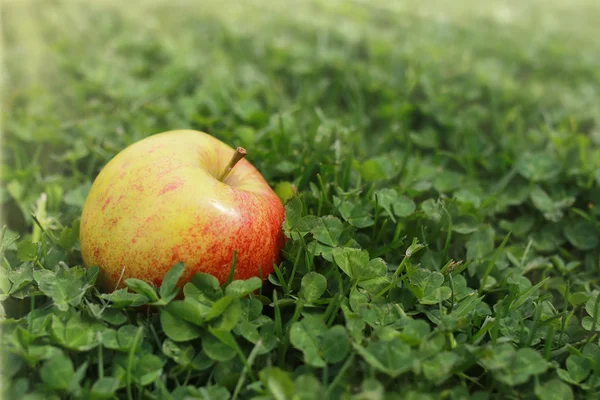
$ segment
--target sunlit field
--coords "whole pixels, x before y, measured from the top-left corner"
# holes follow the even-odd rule
[[[5,399],[472,399],[597,399],[600,392],[600,34],[600,3],[591,0],[503,2],[281,1],[4,1],[0,9],[2,36],[2,137],[0,267],[2,391]],[[285,203],[285,245],[273,273],[266,278],[220,284],[210,275],[198,274],[185,290],[174,288],[183,267],[176,265],[160,285],[127,279],[125,288],[107,292],[97,286],[99,266],[83,266],[79,236],[82,210],[91,185],[103,167],[124,148],[148,136],[174,129],[197,129],[248,152],[247,157]]]

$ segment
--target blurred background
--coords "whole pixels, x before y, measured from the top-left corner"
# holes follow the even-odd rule
[[[92,178],[112,156],[126,145],[148,135],[175,128],[199,129],[254,150],[251,159],[271,182],[289,180],[305,189],[318,171],[340,161],[343,154],[351,154],[360,160],[373,159],[388,177],[403,167],[403,154],[411,149],[419,150],[420,179],[453,162],[469,173],[457,180],[463,182],[505,171],[516,159],[524,142],[533,148],[547,145],[547,140],[570,141],[584,147],[600,142],[598,95],[600,79],[600,3],[593,0],[480,2],[475,0],[410,2],[380,1],[146,1],[4,0],[2,7],[2,97],[3,159],[1,200],[10,229],[20,231],[31,225],[31,216],[43,201],[49,211],[47,224],[60,223],[49,216],[53,213],[68,221],[78,215]],[[321,151],[319,166],[313,161]]]

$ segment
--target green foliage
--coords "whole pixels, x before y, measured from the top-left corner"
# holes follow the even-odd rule
[[[600,391],[600,229],[599,36],[583,22],[599,15],[590,0],[515,3],[505,7],[465,0],[462,8],[439,2],[306,2],[290,7],[253,7],[245,2],[235,6],[211,0],[185,9],[158,2],[130,5],[125,2],[48,2],[42,15],[24,2],[12,1],[3,8],[5,82],[1,200],[6,226],[0,232],[0,344],[3,398],[296,399],[595,399]],[[249,158],[285,203],[285,243],[280,264],[264,283],[257,278],[220,285],[215,277],[201,273],[181,287],[183,264],[173,265],[160,287],[134,278],[123,281],[125,288],[106,293],[96,290],[99,268],[83,269],[78,236],[82,207],[95,175],[118,151],[148,135],[175,128],[201,129],[234,146],[245,146]]]

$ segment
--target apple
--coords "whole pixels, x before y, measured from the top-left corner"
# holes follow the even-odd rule
[[[296,195],[297,189],[295,185],[290,182],[280,182],[275,186],[274,191],[280,199],[283,204],[284,204],[290,199]]]
[[[80,228],[81,253],[85,266],[98,266],[100,270],[99,284],[107,290],[123,287],[126,278],[136,278],[159,286],[167,271],[176,263],[183,262],[186,268],[179,282],[180,286],[189,281],[196,272],[212,274],[222,284],[227,280],[235,251],[236,255],[234,279],[246,279],[256,276],[266,279],[273,270],[273,263],[277,263],[284,240],[282,225],[284,218],[284,208],[280,200],[259,172],[245,158],[245,149],[234,149],[206,133],[190,130],[174,130],[148,137],[129,146],[114,157],[100,172],[89,191],[82,213]]]

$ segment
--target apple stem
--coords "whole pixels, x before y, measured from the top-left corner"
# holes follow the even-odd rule
[[[234,167],[239,161],[245,157],[247,153],[245,149],[241,147],[237,147],[232,157],[227,165],[221,173],[218,179],[219,181],[223,182],[228,176]]]

